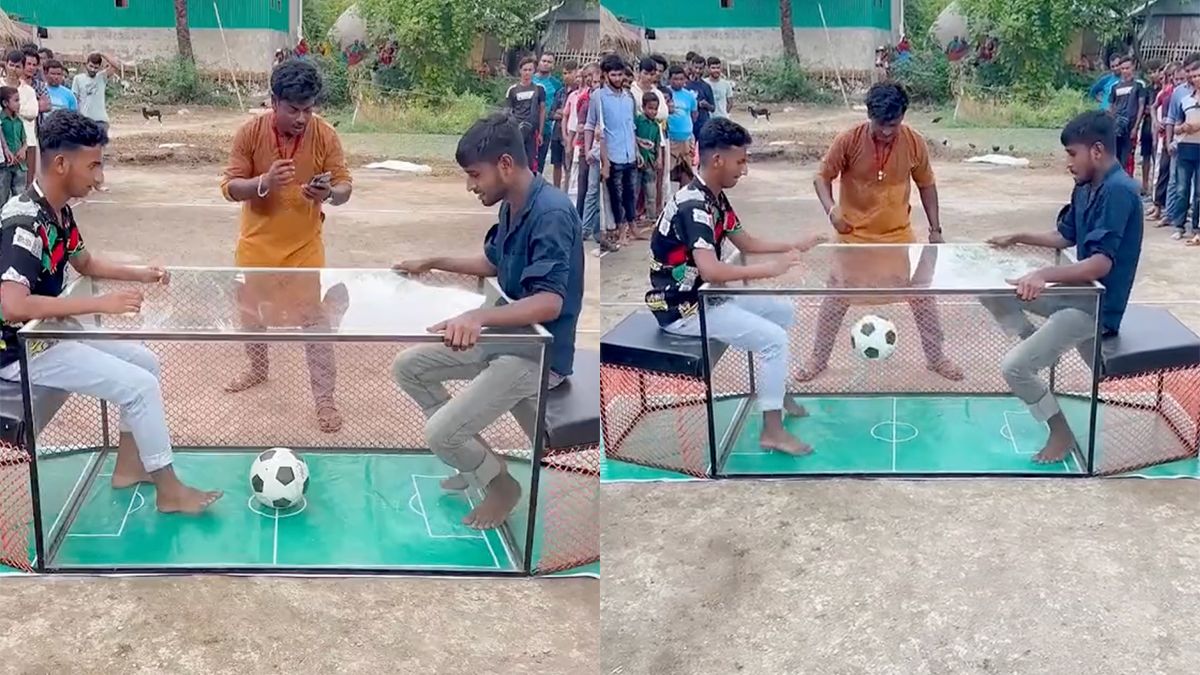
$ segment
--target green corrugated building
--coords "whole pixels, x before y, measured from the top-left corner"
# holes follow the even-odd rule
[[[44,28],[48,34],[42,43],[54,50],[69,54],[83,54],[101,50],[130,62],[173,56],[176,52],[174,0],[0,0],[0,8],[17,20]],[[189,25],[196,59],[201,65],[227,68],[225,48],[218,26],[223,26],[233,64],[242,71],[265,71],[270,68],[275,49],[294,46],[299,31],[302,0],[215,0],[188,0]]]
[[[655,30],[655,38],[647,43],[652,51],[681,56],[690,50],[735,61],[782,54],[780,0],[602,0],[602,4],[619,18],[632,24]],[[903,20],[903,0],[791,0],[792,12],[798,51],[805,62],[817,67],[855,69],[868,69],[873,66],[875,47],[898,40]],[[830,28],[827,38],[824,26]]]

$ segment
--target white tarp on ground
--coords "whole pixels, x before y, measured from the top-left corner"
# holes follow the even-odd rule
[[[399,160],[386,160],[386,161],[370,163],[363,168],[384,170],[407,173],[426,174],[431,173],[431,167]]]
[[[981,163],[1012,167],[1028,167],[1030,163],[1029,159],[997,154],[990,154],[986,155],[973,157],[965,160],[968,163]]]

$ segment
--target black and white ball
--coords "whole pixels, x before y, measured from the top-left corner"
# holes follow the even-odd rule
[[[869,360],[880,360],[885,359],[892,355],[896,348],[897,340],[897,333],[894,324],[883,318],[869,314],[856,322],[851,329],[851,343],[854,350],[862,357]]]
[[[255,499],[265,506],[278,509],[287,509],[300,503],[304,498],[309,482],[309,471],[305,462],[292,450],[285,448],[273,448],[262,453],[258,456],[251,467],[250,478],[252,492]]]

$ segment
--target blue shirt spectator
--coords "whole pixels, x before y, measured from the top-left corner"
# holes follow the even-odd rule
[[[607,156],[610,162],[617,164],[636,164],[635,107],[632,95],[626,90],[614,91],[611,86],[605,86],[593,92],[584,129],[594,131],[602,127]]]
[[[551,135],[554,122],[551,115],[551,107],[558,93],[563,87],[563,82],[551,73],[546,75],[536,74],[532,77],[532,82],[542,87],[545,92],[545,100],[547,107],[547,113],[543,133],[547,143],[552,136]]]
[[[1072,194],[1071,202],[1060,214],[1057,229],[1064,238],[1074,244],[1077,259],[1081,261],[1097,254],[1103,254],[1113,263],[1108,274],[1100,280],[1105,289],[1101,310],[1101,325],[1105,335],[1117,334],[1127,306],[1140,258],[1143,236],[1143,211],[1140,196],[1140,187],[1119,164],[1114,164],[1098,187],[1093,188],[1091,184],[1077,185]]]
[[[1195,94],[1194,88],[1188,82],[1175,87],[1170,98],[1167,109],[1167,113],[1164,121],[1168,124],[1179,124],[1184,121],[1183,100],[1186,98]]]
[[[548,365],[553,372],[564,377],[572,374],[577,323],[582,306],[585,264],[582,240],[582,226],[575,206],[565,193],[550,185],[539,176],[535,176],[527,200],[515,214],[506,200],[500,207],[498,224],[492,227],[485,237],[485,255],[496,268],[498,283],[508,297],[517,300],[541,292],[554,293],[562,298],[562,308],[557,318],[543,325],[553,337]]]
[[[51,105],[51,111],[66,110],[78,112],[78,101],[73,91],[67,87],[62,85],[48,86],[48,94]]]
[[[1088,92],[1090,100],[1099,100],[1101,109],[1106,109],[1108,102],[1107,100],[1112,88],[1119,79],[1115,73],[1109,72],[1098,79],[1091,87]]]
[[[672,88],[674,107],[668,119],[668,136],[670,141],[685,141],[692,138],[694,121],[698,110],[698,101],[696,95],[691,91],[685,88],[676,89]]]

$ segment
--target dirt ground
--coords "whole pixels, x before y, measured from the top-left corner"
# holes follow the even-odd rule
[[[1191,640],[1200,585],[1195,528],[1197,487],[1192,481],[744,482],[603,485],[602,545],[605,569],[602,603],[602,660],[604,673],[680,673],[933,674],[1190,673],[1200,652]],[[1073,184],[1055,156],[1055,132],[1032,130],[1010,134],[1034,156],[1036,168],[1015,169],[966,164],[941,151],[935,163],[947,241],[978,242],[993,234],[1050,227]],[[861,118],[861,114],[801,112],[755,128],[756,147],[766,147],[730,198],[748,230],[768,237],[791,238],[830,230],[811,185],[823,139]],[[1162,302],[1194,330],[1200,330],[1200,308],[1190,290],[1198,252],[1170,239],[1168,230],[1148,229],[1134,301]],[[602,324],[608,328],[642,304],[647,275],[645,246],[634,246],[602,258]],[[984,130],[945,131],[952,148],[970,142],[982,147],[997,136]],[[914,191],[913,216],[917,232],[924,232],[926,221]],[[943,132],[918,118],[915,125],[932,136]]]
[[[598,661],[598,582],[591,579],[520,580],[418,579],[317,579],[175,577],[134,579],[7,578],[0,582],[0,655],[0,674],[49,675],[112,673],[208,674],[221,673],[468,673],[544,675],[567,672]]]
[[[232,579],[200,577],[177,579],[96,579],[0,578],[0,605],[8,608],[0,625],[0,673],[51,673],[146,672],[150,673],[303,672],[560,673],[597,661],[599,583],[592,579],[491,580],[361,579],[344,580]],[[197,266],[230,266],[237,233],[237,207],[222,201],[217,184],[229,137],[245,113],[204,110],[181,115],[166,111],[163,125],[122,114],[114,122],[106,192],[97,193],[75,210],[90,251],[128,262]],[[477,252],[495,216],[467,192],[461,177],[446,170],[445,138],[431,137],[418,143],[443,167],[432,176],[404,176],[355,168],[355,195],[347,206],[330,208],[325,230],[329,266],[381,267],[403,258]],[[599,264],[588,254],[586,298],[577,342],[583,348],[596,348],[599,334]],[[426,161],[423,154],[390,153],[375,135],[345,135],[353,168],[369,156]],[[162,149],[159,143],[191,143],[191,148]]]

